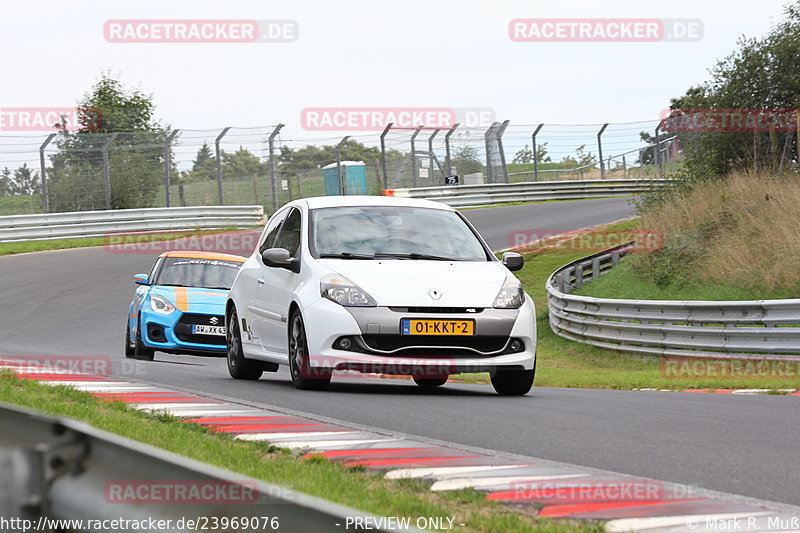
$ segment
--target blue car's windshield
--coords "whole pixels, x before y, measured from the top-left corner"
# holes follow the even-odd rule
[[[200,258],[165,257],[153,283],[155,285],[181,286],[224,289],[230,289],[241,263],[233,261]]]

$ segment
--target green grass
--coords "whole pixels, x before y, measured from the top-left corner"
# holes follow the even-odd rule
[[[0,216],[27,214],[36,214],[41,212],[41,197],[38,195],[34,196],[26,196],[0,197]]]
[[[320,458],[302,459],[297,455],[263,443],[239,441],[226,434],[213,433],[198,425],[181,423],[179,419],[160,413],[149,414],[137,411],[120,402],[102,402],[88,394],[67,387],[42,385],[32,381],[15,379],[8,371],[0,371],[0,401],[11,403],[46,413],[85,421],[97,428],[216,466],[382,516],[451,516],[456,518],[455,523],[467,524],[458,531],[471,532],[537,532],[602,531],[602,523],[569,523],[535,518],[521,509],[486,501],[482,493],[471,490],[432,493],[422,480],[386,480],[380,474],[358,469],[345,468]]]
[[[77,238],[11,242],[0,243],[0,256],[40,251],[111,245],[119,244],[112,234],[107,237]],[[218,233],[237,230],[234,228],[224,228],[215,230],[208,230],[178,231],[149,234],[146,241],[135,241],[138,242],[155,242],[178,239],[184,237]]]
[[[655,358],[646,358],[591,346],[561,338],[553,333],[549,325],[545,285],[546,281],[553,272],[565,264],[585,256],[592,252],[569,253],[544,250],[525,255],[525,267],[516,273],[526,291],[535,300],[537,320],[537,364],[535,385],[547,387],[569,387],[611,389],[627,389],[650,388],[674,390],[716,388],[741,388],[794,389],[799,388],[797,375],[781,378],[740,377],[696,377],[690,378],[666,374],[662,369],[662,360]],[[473,383],[488,383],[488,374],[467,374],[454,376],[454,380],[462,380]],[[608,231],[624,231],[634,228],[635,220],[604,227]]]
[[[636,275],[634,266],[629,259],[599,278],[599,280],[589,283],[573,293],[579,295],[608,298],[663,300],[709,300],[713,301],[738,300],[776,299],[794,297],[783,291],[771,292],[763,288],[751,286],[722,285],[696,282],[676,283],[661,287],[642,279]]]

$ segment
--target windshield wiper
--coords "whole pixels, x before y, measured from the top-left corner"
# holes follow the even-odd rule
[[[362,254],[346,252],[335,254],[320,254],[318,258],[333,258],[342,259],[371,260],[375,259],[375,255]]]
[[[417,253],[384,253],[376,253],[374,257],[388,257],[404,259],[425,260],[450,261],[457,261],[460,259],[454,258],[427,254]]]

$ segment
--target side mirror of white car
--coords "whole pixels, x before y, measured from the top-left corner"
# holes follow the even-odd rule
[[[292,258],[290,252],[283,248],[271,248],[264,251],[261,256],[263,262],[266,266],[271,267],[285,268],[295,272],[299,272],[300,263],[298,259]]]
[[[502,263],[511,271],[516,271],[522,269],[524,262],[524,258],[521,254],[514,252],[505,252],[502,257]]]

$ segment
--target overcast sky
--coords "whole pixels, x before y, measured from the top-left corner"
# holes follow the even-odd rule
[[[760,36],[782,17],[783,0],[742,0],[486,1],[352,1],[182,0],[90,1],[3,0],[0,33],[3,60],[0,107],[73,106],[105,68],[154,97],[158,117],[174,127],[201,129],[229,126],[259,126],[284,122],[286,135],[314,137],[300,127],[300,111],[309,107],[421,107],[477,107],[494,109],[497,119],[510,119],[513,124],[553,123],[570,124],[656,120],[671,98],[707,78],[707,68],[733,50],[740,35]],[[523,43],[510,40],[507,23],[514,18],[607,18],[611,17],[702,19],[705,37],[697,42],[619,43]],[[299,25],[299,40],[291,43],[201,44],[108,43],[103,36],[104,23],[111,19],[292,19]]]

